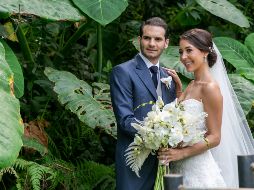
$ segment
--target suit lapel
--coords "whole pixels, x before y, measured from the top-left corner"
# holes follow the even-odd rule
[[[135,70],[137,74],[146,87],[154,97],[157,101],[158,98],[158,94],[157,96],[156,90],[153,83],[149,70],[143,60],[138,54],[135,58],[137,63],[136,70]]]

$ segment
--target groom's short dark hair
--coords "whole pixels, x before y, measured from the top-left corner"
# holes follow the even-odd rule
[[[139,34],[141,38],[143,34],[143,29],[145,25],[158,26],[164,28],[165,32],[165,38],[168,39],[169,37],[169,33],[167,24],[162,18],[158,17],[151,17],[153,18],[149,18],[148,20],[142,22],[142,25],[141,23]]]

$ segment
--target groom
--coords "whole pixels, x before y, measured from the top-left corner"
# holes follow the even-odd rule
[[[137,107],[143,103],[147,103],[151,101],[156,101],[160,95],[161,96],[165,104],[173,101],[176,97],[176,89],[179,85],[172,81],[168,88],[160,79],[168,76],[165,71],[160,67],[159,58],[164,49],[168,47],[169,42],[167,25],[164,20],[158,17],[153,17],[142,23],[140,30],[140,35],[138,38],[140,45],[141,52],[132,59],[113,68],[110,81],[111,97],[114,111],[117,122],[117,135],[116,158],[116,182],[117,190],[152,190],[154,185],[157,171],[157,165],[158,161],[155,155],[149,155],[149,156],[144,163],[139,173],[141,177],[137,177],[135,173],[126,164],[125,156],[124,155],[127,148],[133,141],[136,131],[130,124],[133,123],[137,120],[143,120],[151,109],[151,105],[148,104],[144,106]]]

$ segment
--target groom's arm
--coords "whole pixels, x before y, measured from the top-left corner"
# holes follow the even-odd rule
[[[136,128],[135,130],[130,124],[135,122],[135,121],[133,109],[132,86],[132,81],[131,81],[129,73],[124,69],[120,66],[117,66],[113,68],[110,80],[110,85],[111,99],[115,115],[118,125],[118,130],[120,130],[126,134],[134,137],[136,132]]]

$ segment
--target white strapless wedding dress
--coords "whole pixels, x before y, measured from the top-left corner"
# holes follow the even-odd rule
[[[171,163],[171,173],[179,173],[183,175],[183,183],[184,187],[199,188],[221,188],[226,187],[226,185],[222,176],[220,172],[220,169],[214,159],[210,151],[211,150],[209,150],[202,153],[200,154],[186,159],[174,162]],[[202,112],[204,111],[203,104],[203,103],[197,100],[193,99],[187,99],[189,100],[185,100],[181,103],[184,105],[185,109],[191,111],[193,114]],[[205,130],[206,128],[205,123],[203,123],[202,126]]]

